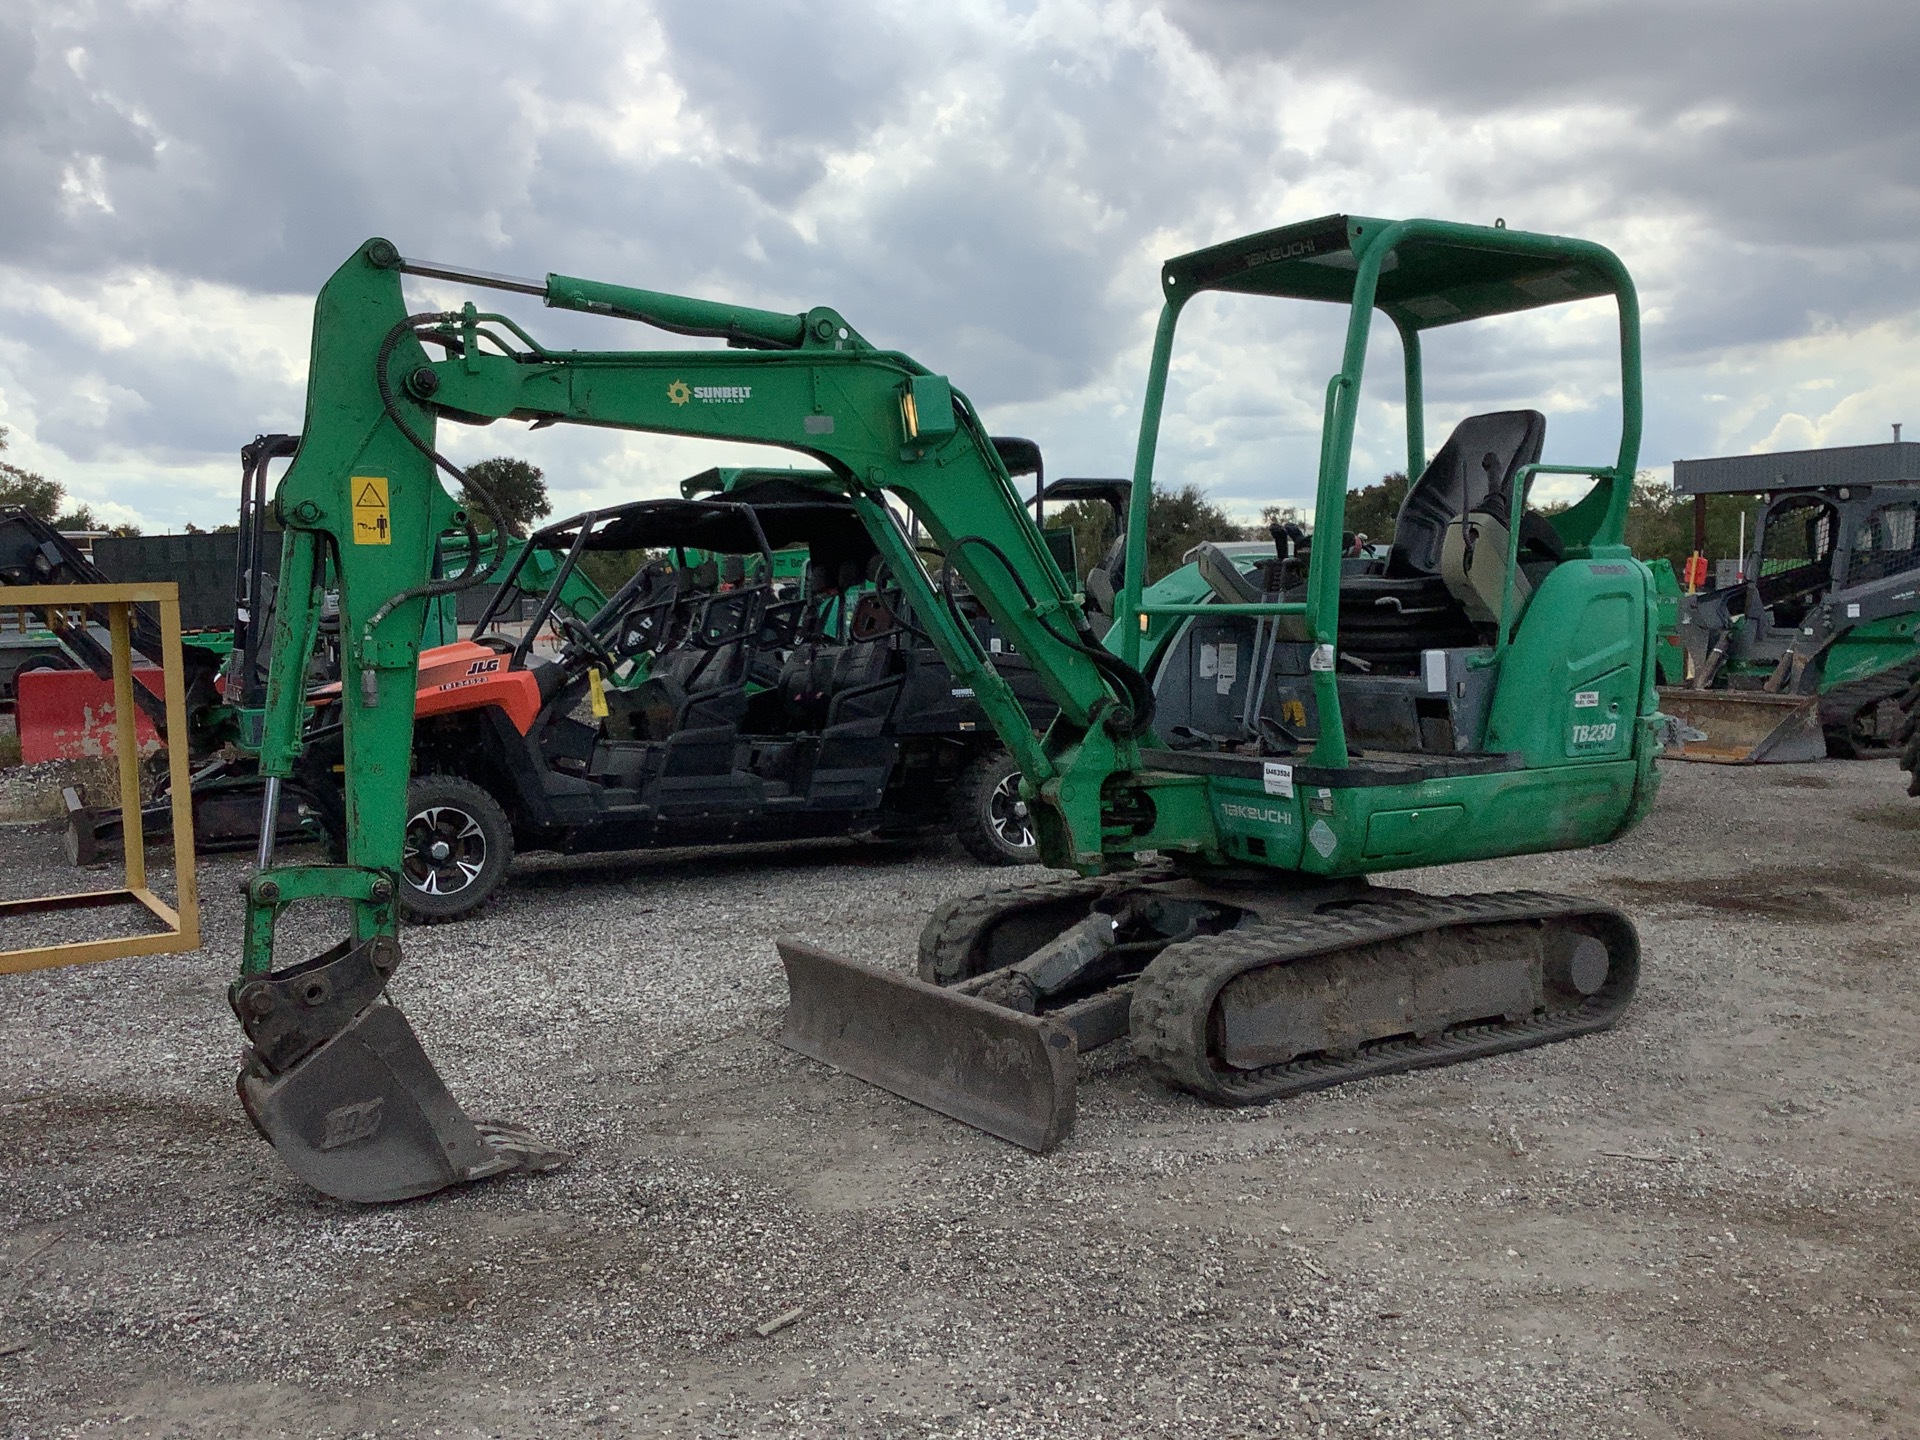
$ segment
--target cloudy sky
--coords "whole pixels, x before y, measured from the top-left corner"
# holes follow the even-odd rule
[[[248,3],[226,0],[12,0],[0,5],[0,423],[12,431],[7,458],[58,479],[102,514],[160,530],[229,517],[243,441],[300,424],[310,301],[325,276],[365,237],[388,235],[405,253],[515,274],[568,273],[788,310],[831,303],[871,338],[953,376],[997,430],[1039,439],[1054,475],[1127,472],[1164,257],[1239,234],[1331,212],[1434,216],[1581,235],[1613,246],[1638,278],[1647,322],[1649,468],[1679,457],[1886,440],[1896,420],[1920,430],[1920,103],[1911,84],[1920,20],[1914,0],[1447,0],[1195,0],[1099,4],[1078,0],[463,0],[463,4]],[[1323,309],[1206,301],[1184,321],[1161,476],[1200,483],[1240,513],[1309,495],[1322,386],[1337,362],[1337,335]],[[1437,337],[1429,349],[1431,440],[1464,414],[1525,402],[1547,410],[1549,459],[1610,461],[1617,413],[1609,315],[1596,304]],[[560,509],[666,490],[681,476],[731,454],[689,442],[501,426],[450,435],[454,455],[522,454],[545,466]],[[1397,355],[1377,347],[1353,482],[1397,466]],[[585,322],[526,303],[529,328],[573,344]],[[652,346],[652,332],[602,321],[592,344]]]

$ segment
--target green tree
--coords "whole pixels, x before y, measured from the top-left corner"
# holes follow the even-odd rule
[[[1078,573],[1076,580],[1084,580],[1086,573],[1101,562],[1119,530],[1112,511],[1103,501],[1084,500],[1056,506],[1048,510],[1046,517],[1047,530],[1069,529],[1074,533]]]
[[[1370,542],[1389,543],[1393,540],[1398,513],[1410,485],[1404,472],[1393,472],[1383,476],[1379,482],[1349,491],[1346,498],[1345,529],[1368,537]]]
[[[607,595],[611,596],[622,586],[644,565],[669,553],[650,549],[639,549],[626,551],[589,551],[583,554],[580,561],[580,571]]]
[[[123,538],[138,537],[142,533],[139,526],[125,523],[116,524],[99,519],[87,504],[82,503],[71,506],[51,522],[54,528],[62,532],[95,532]],[[197,533],[194,526],[188,525],[188,533]]]
[[[1666,557],[1679,572],[1695,549],[1694,497],[1676,494],[1669,484],[1644,471],[1635,476],[1624,538],[1635,555],[1644,560]],[[1736,495],[1713,495],[1706,498],[1706,552],[1710,558],[1735,558],[1740,547],[1741,514],[1753,510],[1757,497]],[[1746,539],[1749,549],[1754,543],[1752,517],[1750,513]]]
[[[1306,526],[1307,522],[1303,511],[1298,506],[1284,505],[1270,505],[1262,508],[1259,532],[1264,533],[1269,532],[1275,526],[1290,524]]]
[[[1153,583],[1180,566],[1184,553],[1203,541],[1232,541],[1264,534],[1263,530],[1242,526],[1209,500],[1198,485],[1190,484],[1175,492],[1154,489],[1149,509],[1147,583]],[[1078,501],[1048,511],[1048,529],[1070,528],[1075,532],[1080,580],[1105,554],[1116,534],[1112,511],[1101,501]]]
[[[1204,541],[1236,541],[1258,533],[1236,523],[1225,511],[1212,503],[1198,485],[1189,484],[1175,493],[1154,489],[1149,510],[1146,583],[1153,583],[1179,567],[1186,552]]]
[[[501,513],[496,518],[478,496],[470,496],[464,486],[459,499],[474,515],[477,527],[483,531],[492,531],[496,519],[514,536],[524,535],[533,522],[550,514],[552,508],[541,468],[518,458],[503,456],[486,459],[466,467],[466,473],[492,496]]]
[[[1227,512],[1209,500],[1199,485],[1190,484],[1175,492],[1154,489],[1149,509],[1147,583],[1153,583],[1179,567],[1186,552],[1203,541],[1233,541],[1265,536],[1265,526],[1251,527],[1236,523]],[[1059,506],[1047,512],[1047,529],[1071,528],[1075,534],[1080,579],[1103,558],[1118,533],[1112,511],[1103,501],[1087,500]],[[1279,507],[1268,507],[1277,516]]]
[[[64,489],[59,483],[0,459],[0,509],[21,508],[45,521],[53,522],[65,497]],[[6,449],[7,428],[0,425],[0,452]]]

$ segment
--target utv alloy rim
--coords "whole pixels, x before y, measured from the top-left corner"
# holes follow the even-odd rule
[[[413,888],[425,894],[444,895],[456,893],[471,886],[481,873],[487,858],[486,836],[477,821],[465,811],[451,806],[436,806],[419,811],[409,820],[402,862],[403,874]]]
[[[1032,849],[1035,843],[1031,827],[1029,807],[1019,794],[1020,776],[1016,773],[1006,777],[995,787],[989,799],[988,818],[990,829],[1003,844],[1016,849]]]

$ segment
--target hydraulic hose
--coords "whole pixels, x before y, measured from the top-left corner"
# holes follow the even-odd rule
[[[1132,717],[1123,728],[1126,738],[1137,738],[1149,730],[1156,705],[1154,694],[1142,674],[1097,643],[1088,629],[1080,636],[1061,634],[1039,610],[1038,602],[1009,557],[998,545],[981,536],[957,536],[953,550],[942,556],[941,589],[949,611],[957,626],[980,646],[970,623],[962,616],[952,593],[952,554],[972,544],[984,548],[998,560],[1045,632],[1060,644],[1086,657],[1127,698]]]

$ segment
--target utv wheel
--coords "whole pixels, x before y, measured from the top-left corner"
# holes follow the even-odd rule
[[[1028,807],[1020,794],[1021,771],[1012,756],[1004,751],[993,751],[974,760],[962,772],[953,791],[953,813],[957,838],[972,856],[983,863],[997,865],[1024,865],[1037,863],[1037,841]]]
[[[484,789],[466,780],[441,774],[416,777],[409,786],[406,830],[401,866],[400,910],[406,918],[427,924],[463,918],[480,908],[500,885],[513,855],[512,829],[502,808]]]

